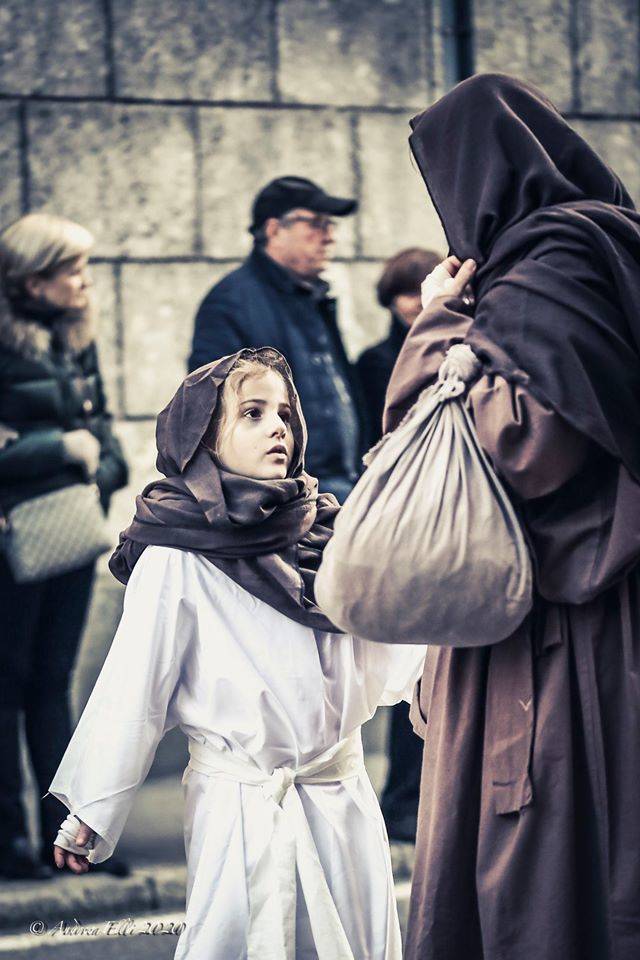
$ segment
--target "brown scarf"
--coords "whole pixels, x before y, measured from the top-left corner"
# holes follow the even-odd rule
[[[108,566],[116,578],[125,584],[147,544],[164,545],[201,554],[246,590],[298,623],[325,631],[337,631],[315,604],[314,583],[324,548],[332,534],[334,520],[340,506],[331,494],[318,494],[316,480],[303,471],[306,428],[289,367],[282,357],[280,371],[287,380],[294,399],[292,425],[296,447],[288,476],[282,480],[261,480],[230,473],[217,463],[203,443],[227,375],[239,359],[261,352],[247,349],[195,370],[186,378],[167,407],[159,414],[156,431],[158,455],[157,468],[166,478],[150,483],[136,499],[136,512],[132,523],[123,533]]]

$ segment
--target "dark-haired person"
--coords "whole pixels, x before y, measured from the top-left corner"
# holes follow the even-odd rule
[[[425,738],[421,800],[407,946],[407,960],[638,960],[640,948],[640,217],[622,183],[538,90],[503,75],[480,75],[464,81],[412,122],[411,146],[448,238],[450,254],[425,286],[437,292],[408,335],[389,386],[386,426],[391,427],[434,376],[449,344],[464,339],[481,360],[484,372],[467,397],[479,439],[508,488],[526,530],[535,562],[534,609],[514,635],[492,646],[472,648],[430,647],[413,715]],[[470,279],[476,304],[472,308],[461,295]]]
[[[416,246],[402,250],[386,262],[377,285],[377,299],[381,306],[389,310],[392,319],[386,339],[366,349],[358,359],[356,367],[361,382],[364,402],[370,421],[370,442],[375,443],[382,435],[382,420],[386,389],[395,363],[410,327],[421,311],[421,284],[442,258],[434,252]],[[409,718],[407,704],[400,702],[391,708],[388,742],[389,767],[381,800],[382,809],[390,839],[394,841],[414,843],[415,839],[419,795],[422,742],[414,733]]]
[[[253,201],[251,231],[255,247],[243,265],[223,278],[206,296],[197,311],[189,369],[193,370],[204,364],[247,347],[273,346],[286,356],[291,366],[309,426],[308,464],[310,472],[318,478],[321,491],[331,492],[343,503],[360,473],[360,458],[366,446],[366,427],[362,413],[357,378],[346,356],[337,322],[337,302],[322,276],[334,254],[336,219],[351,215],[357,208],[357,200],[332,196],[307,178],[288,176],[275,179],[260,190]]]
[[[378,304],[390,311],[391,320],[387,337],[364,351],[359,358],[356,365],[362,387],[366,408],[370,423],[371,443],[376,442],[382,434],[382,421],[386,389],[395,363],[410,327],[421,311],[421,284],[442,258],[439,254],[419,247],[403,249],[386,262],[376,288]]]

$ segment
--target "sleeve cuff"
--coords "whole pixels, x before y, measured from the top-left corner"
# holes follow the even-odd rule
[[[424,741],[426,737],[427,720],[420,707],[420,700],[421,680],[418,680],[415,686],[409,712],[409,718],[412,724],[415,733]]]

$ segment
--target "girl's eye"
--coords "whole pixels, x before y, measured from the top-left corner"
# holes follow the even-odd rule
[[[291,420],[291,413],[287,411],[285,411],[280,413],[280,419],[284,422],[288,424]]]
[[[250,408],[249,410],[245,411],[244,416],[252,420],[256,420],[260,418],[261,412],[259,408]]]

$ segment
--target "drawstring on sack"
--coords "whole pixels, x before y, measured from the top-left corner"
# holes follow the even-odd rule
[[[442,402],[462,395],[466,390],[468,384],[478,375],[482,365],[468,344],[460,343],[450,347],[439,369],[437,385],[437,396]]]
[[[458,343],[450,347],[439,369],[437,381],[442,382],[453,378],[458,379],[467,384],[476,377],[481,368],[481,364],[470,346],[465,343]]]
[[[476,378],[483,366],[469,345],[464,343],[459,343],[451,346],[447,352],[438,372],[438,378],[436,384],[426,388],[421,392],[416,401],[405,413],[402,419],[391,432],[385,434],[377,442],[362,458],[362,462],[365,467],[369,467],[382,448],[386,445],[391,436],[406,425],[419,411],[421,403],[431,397],[435,389],[438,400],[443,403],[449,400],[462,395],[466,390],[469,383]]]

